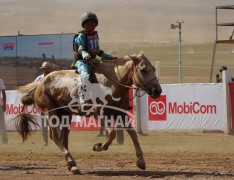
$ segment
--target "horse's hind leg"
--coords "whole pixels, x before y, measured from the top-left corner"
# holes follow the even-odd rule
[[[61,127],[62,129],[61,130],[60,139],[65,148],[68,150],[70,148],[68,147],[69,137],[68,139],[70,131],[68,127],[70,126],[71,120],[72,119],[71,115],[68,114],[66,115],[65,116],[66,112],[64,115],[65,118],[64,119],[61,115],[61,119],[63,119],[63,121],[61,125],[63,127]],[[65,154],[65,157],[68,165],[69,164],[75,164],[75,162],[73,158],[72,159],[69,157],[72,157],[70,153],[70,156],[66,156]]]
[[[68,149],[68,129],[64,128],[60,132],[60,125],[62,116],[55,111],[50,111],[49,114],[49,124],[51,128],[52,138],[55,143],[65,155],[65,157],[67,164],[68,168],[72,173],[76,174],[80,174],[80,172],[78,168],[76,167],[76,163],[74,159]],[[61,139],[59,138],[62,137]]]

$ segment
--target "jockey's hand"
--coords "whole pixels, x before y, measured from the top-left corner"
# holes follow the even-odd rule
[[[91,60],[91,56],[89,55],[88,55],[83,59],[88,62],[89,61]]]

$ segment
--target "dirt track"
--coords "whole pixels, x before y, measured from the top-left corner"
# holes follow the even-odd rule
[[[92,145],[97,142],[103,142],[105,138],[94,138],[95,132],[72,132],[71,137],[70,150],[76,160],[77,165],[81,171],[82,175],[73,175],[66,168],[63,154],[59,150],[51,140],[48,147],[43,147],[41,141],[40,132],[33,135],[26,143],[22,144],[17,133],[9,133],[9,145],[0,145],[0,179],[63,179],[67,178],[72,179],[116,179],[121,177],[121,179],[169,178],[179,178],[184,179],[188,178],[195,179],[207,178],[228,179],[234,179],[234,137],[225,135],[218,133],[212,134],[187,132],[183,133],[179,132],[174,133],[168,132],[158,132],[149,133],[148,136],[139,136],[147,166],[147,171],[139,170],[135,165],[135,158],[134,149],[130,139],[126,134],[125,139],[125,145],[119,145],[113,144],[108,151],[98,153],[92,151]]]

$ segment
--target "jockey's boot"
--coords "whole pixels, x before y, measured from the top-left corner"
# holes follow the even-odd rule
[[[86,103],[85,98],[85,91],[87,91],[86,86],[87,85],[83,84],[81,86],[81,91],[79,97],[79,105],[81,106],[85,104]]]
[[[80,107],[81,106],[85,104],[86,102],[84,98],[84,97],[83,93],[80,93],[79,102]]]
[[[79,100],[79,105],[81,106],[85,104],[85,101],[81,96]]]

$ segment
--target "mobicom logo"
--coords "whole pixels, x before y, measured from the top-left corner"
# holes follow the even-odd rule
[[[162,95],[158,98],[156,99],[152,99],[149,95],[148,98],[148,119],[151,121],[165,121],[167,119],[166,104],[167,104],[166,101],[166,95]]]
[[[169,113],[172,114],[216,114],[217,112],[217,106],[215,105],[205,105],[198,102],[192,102],[186,103],[188,102],[184,102],[181,104],[176,103],[178,102],[170,102],[169,105]]]
[[[20,114],[18,113],[22,112],[23,106],[22,104],[18,104],[18,106],[16,106],[12,104],[7,104],[6,109],[6,114]],[[29,105],[31,106],[27,106],[25,107],[23,112],[27,113],[28,114],[36,114],[40,113],[40,109],[36,106]]]
[[[214,105],[210,104],[206,105],[201,103],[197,101],[191,102],[180,102],[182,103],[176,102],[167,102],[166,94],[159,97],[161,98],[153,99],[150,97],[148,97],[148,117],[149,121],[164,121],[167,119],[167,115],[177,115],[184,114],[182,115],[191,114],[217,114],[217,106],[213,104]]]

